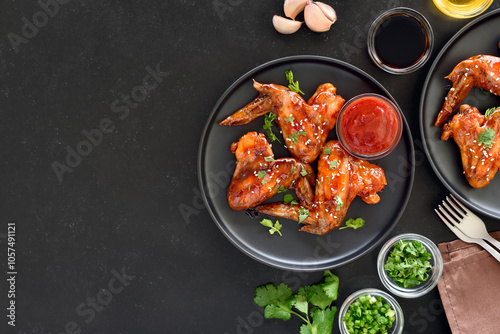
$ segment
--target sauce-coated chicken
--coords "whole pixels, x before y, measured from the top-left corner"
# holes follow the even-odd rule
[[[465,104],[460,106],[460,111],[454,116],[450,122],[445,124],[443,133],[440,139],[447,140],[452,136],[459,148],[465,176],[470,185],[475,188],[481,188],[487,185],[491,181],[498,170],[500,165],[500,142],[499,138],[500,116],[500,110],[497,110],[490,114],[487,118],[474,107]]]
[[[286,87],[274,84],[262,84],[254,81],[254,88],[260,93],[256,99],[224,120],[219,124],[230,126],[247,124],[262,115],[271,112],[276,115],[276,124],[281,129],[287,148],[293,156],[307,163],[313,162],[320,153],[329,133],[335,125],[337,116],[344,102],[343,98],[336,94],[336,89],[332,84],[326,83],[319,86],[314,94],[307,102],[298,94]]]
[[[314,172],[310,166],[293,158],[283,158],[274,160],[272,149],[265,136],[256,132],[250,132],[240,138],[239,141],[231,145],[231,151],[236,155],[236,166],[234,174],[229,187],[227,196],[230,207],[235,210],[244,210],[255,206],[270,198],[275,195],[280,191],[287,189],[294,189],[301,202],[311,203],[313,198],[313,192],[311,186],[315,183]]]
[[[459,63],[446,78],[452,81],[453,85],[446,97],[442,108],[435,122],[434,126],[440,126],[447,118],[451,116],[457,107],[461,104],[463,100],[473,87],[479,87],[495,95],[500,95],[500,58],[486,55],[477,55]]]
[[[319,159],[317,181],[314,200],[312,204],[302,202],[298,205],[279,203],[265,204],[257,206],[255,210],[262,213],[282,218],[299,221],[304,224],[301,231],[322,235],[338,227],[342,222],[352,201],[356,196],[360,196],[365,203],[374,204],[379,202],[380,198],[377,192],[382,190],[387,183],[383,169],[364,160],[352,157],[343,149],[338,141],[332,140],[325,145]]]

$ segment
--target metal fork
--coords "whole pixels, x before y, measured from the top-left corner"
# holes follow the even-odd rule
[[[474,243],[479,245],[483,247],[487,251],[496,259],[500,262],[500,253],[483,240],[481,239],[474,239],[467,236],[451,223],[447,220],[452,220],[451,216],[440,206],[437,207],[440,209],[435,209],[436,212],[441,219],[458,238],[465,242],[470,243]]]
[[[444,200],[442,203],[445,208],[452,214],[455,219],[455,223],[452,222],[458,229],[466,235],[471,238],[477,238],[485,240],[492,244],[495,247],[500,250],[500,242],[495,239],[491,237],[487,230],[483,221],[458,201],[454,196],[450,194],[450,196],[453,200],[453,201],[448,197],[446,197],[446,203]]]

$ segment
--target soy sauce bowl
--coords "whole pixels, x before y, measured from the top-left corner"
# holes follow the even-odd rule
[[[389,304],[391,308],[395,313],[395,321],[393,322],[392,327],[388,330],[388,334],[401,334],[403,330],[404,326],[404,318],[402,309],[398,302],[389,294],[381,290],[373,288],[367,288],[356,291],[346,298],[341,307],[339,311],[339,319],[338,317],[340,332],[343,334],[349,334],[345,323],[343,319],[352,304],[362,295],[368,295],[372,296],[376,298],[381,297]]]
[[[382,247],[378,255],[377,262],[377,269],[379,277],[384,286],[393,294],[405,298],[416,298],[424,295],[433,289],[437,284],[443,272],[443,260],[440,252],[437,246],[430,239],[418,234],[409,233],[396,236],[387,241]],[[400,287],[388,274],[384,267],[390,254],[394,248],[394,245],[402,240],[405,241],[417,241],[421,243],[431,255],[431,257],[429,261],[432,267],[427,280],[411,288]]]
[[[434,36],[432,28],[427,19],[417,11],[410,8],[403,7],[399,7],[387,11],[380,15],[371,25],[368,34],[367,42],[368,52],[371,58],[378,67],[387,72],[393,74],[405,74],[413,72],[419,69],[427,62],[430,57],[434,43]]]

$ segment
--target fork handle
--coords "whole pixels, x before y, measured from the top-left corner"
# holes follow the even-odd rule
[[[488,233],[488,237],[487,237],[483,240],[485,240],[489,242],[499,250],[500,250],[500,242],[492,237]]]
[[[499,251],[498,251],[492,247],[482,239],[475,239],[474,242],[479,245],[481,246],[493,256],[496,260],[500,262],[500,255]]]

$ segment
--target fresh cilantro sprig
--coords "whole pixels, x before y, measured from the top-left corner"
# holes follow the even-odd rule
[[[338,277],[327,270],[323,274],[324,278],[323,282],[313,285],[300,287],[297,293],[293,294],[291,289],[286,284],[282,283],[277,286],[270,284],[260,286],[256,288],[256,295],[253,301],[258,305],[265,308],[264,315],[266,319],[281,319],[285,321],[289,320],[293,314],[304,321],[300,328],[300,334],[332,334],[333,323],[337,308],[331,305],[337,298],[338,293],[339,281]]]
[[[282,227],[282,225],[278,220],[273,224],[272,220],[268,219],[264,219],[259,222],[262,224],[262,225],[269,228],[269,232],[272,236],[274,233],[278,233],[281,237],[282,235],[283,234],[279,231]]]
[[[304,93],[300,90],[298,81],[294,81],[293,72],[290,70],[286,70],[285,73],[286,79],[287,79],[289,83],[288,88],[297,93],[304,95]]]
[[[350,219],[346,221],[345,226],[339,228],[339,230],[350,228],[357,229],[364,226],[365,221],[361,218],[357,218],[355,219]]]
[[[298,208],[298,222],[301,223],[309,216],[309,210],[304,208],[300,208],[299,210]]]
[[[493,143],[495,136],[495,130],[491,128],[486,128],[484,131],[478,134],[477,140],[479,144],[483,144],[483,146],[487,149],[489,149]]]
[[[269,141],[270,142],[279,141],[277,142],[281,144],[280,140],[277,138],[272,129],[273,123],[274,119],[275,121],[276,115],[273,113],[269,113],[265,115],[263,129],[267,131],[266,135]]]
[[[490,108],[485,111],[485,117],[488,118],[489,118],[491,114],[497,110],[500,110],[500,107],[492,107],[494,108]]]
[[[431,256],[423,244],[416,240],[410,241],[401,240],[394,245],[394,248],[388,257],[384,266],[385,270],[394,282],[400,287],[411,288],[427,280],[429,276],[428,272],[433,268],[429,261]]]
[[[299,205],[298,204],[300,203],[292,196],[294,195],[289,194],[285,194],[283,199],[285,204]]]

